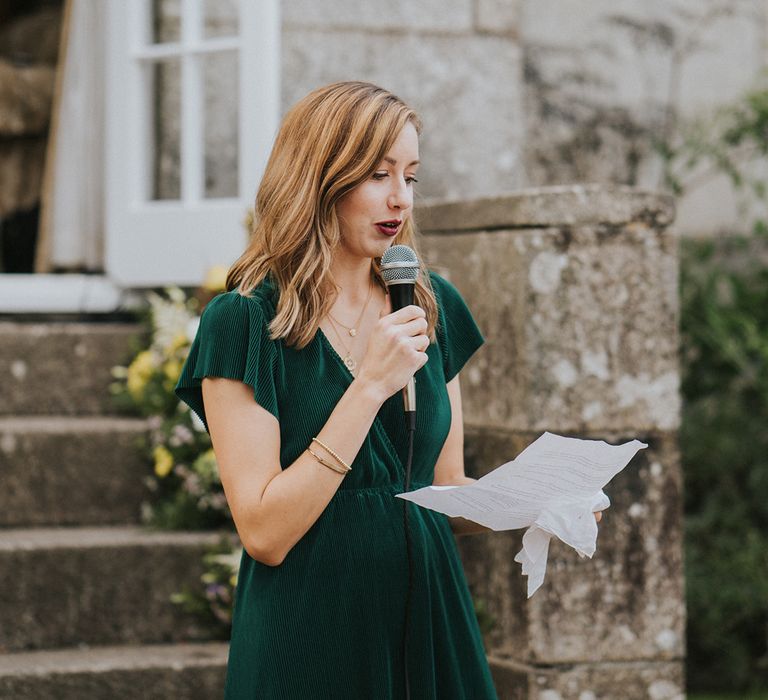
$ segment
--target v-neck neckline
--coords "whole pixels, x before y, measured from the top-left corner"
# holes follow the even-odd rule
[[[376,425],[382,438],[387,444],[391,453],[399,467],[401,478],[404,478],[405,468],[394,443],[382,420],[382,412],[394,396],[396,396],[401,392],[396,392],[392,396],[387,398],[381,405],[373,421],[372,427]],[[317,331],[320,337],[321,345],[325,345],[342,369],[350,385],[355,378],[350,371],[343,360],[320,327],[318,326]]]
[[[317,331],[320,335],[322,343],[324,343],[341,366],[350,382],[356,378],[349,369],[346,364],[332,344],[320,326],[318,326]]]

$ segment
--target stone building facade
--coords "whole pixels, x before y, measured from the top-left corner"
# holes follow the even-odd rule
[[[318,84],[345,79],[368,79],[394,91],[419,110],[425,120],[421,196],[454,199],[507,193],[520,187],[592,182],[658,189],[662,184],[661,162],[653,146],[657,140],[672,139],[679,121],[704,114],[743,95],[768,67],[768,5],[761,0],[684,2],[664,0],[431,0],[416,3],[398,0],[385,4],[347,0],[282,0],[282,110]],[[679,202],[675,230],[698,236],[746,228],[726,178],[714,177],[696,188]]]
[[[768,6],[761,0],[686,2],[623,0],[427,0],[417,3],[395,0],[386,4],[355,0],[281,0],[281,114],[314,87],[337,80],[362,79],[386,86],[415,107],[424,118],[422,177],[419,190],[422,198],[458,199],[507,193],[521,187],[587,182],[630,185],[657,190],[664,185],[658,143],[673,141],[680,125],[739,98],[756,85],[768,67]],[[691,188],[678,203],[677,232],[696,236],[749,229],[726,176],[713,176]],[[222,64],[211,101],[232,93],[232,68]],[[220,0],[217,21],[225,25],[236,6],[229,0]],[[165,23],[174,24],[179,3],[161,3]],[[224,118],[215,138],[221,149],[230,143]],[[223,163],[221,173],[232,172]]]

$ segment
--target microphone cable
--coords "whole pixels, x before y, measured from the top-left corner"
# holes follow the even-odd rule
[[[413,578],[413,557],[408,515],[409,511],[409,502],[403,498],[403,517],[408,567],[408,584],[405,605],[405,620],[403,638],[403,657],[405,680],[405,699],[410,700],[410,688],[408,666],[408,643],[410,620],[410,609],[412,600]],[[408,456],[406,464],[404,492],[408,492],[410,488],[411,467],[412,463],[416,417],[415,411],[410,411],[405,414],[408,433]]]
[[[416,253],[406,245],[396,244],[385,251],[381,258],[380,267],[382,277],[391,298],[393,312],[414,303],[414,291],[420,271],[420,266]],[[403,521],[406,544],[408,571],[408,583],[406,595],[403,637],[403,659],[405,679],[405,699],[410,700],[410,685],[408,669],[408,647],[413,587],[413,549],[409,524],[409,502],[403,498]],[[405,469],[404,492],[409,491],[416,425],[415,376],[403,389],[406,427],[408,433],[408,456]]]

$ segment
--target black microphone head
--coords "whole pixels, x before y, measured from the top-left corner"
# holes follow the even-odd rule
[[[418,278],[420,272],[419,261],[414,251],[408,246],[399,244],[390,247],[382,256],[380,266],[382,277],[388,286],[395,284],[414,284]]]

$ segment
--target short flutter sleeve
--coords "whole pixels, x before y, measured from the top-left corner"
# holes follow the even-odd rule
[[[442,355],[445,379],[447,383],[455,377],[473,354],[485,341],[466,303],[454,285],[438,274],[430,271],[430,277],[438,306],[438,324],[436,334]]]
[[[255,401],[279,419],[276,383],[278,364],[278,354],[277,341],[270,339],[265,311],[258,298],[247,298],[233,290],[213,298],[204,308],[196,334],[175,389],[178,398],[189,405],[208,428],[202,396],[202,379],[207,376],[228,378],[239,380],[252,387]]]

